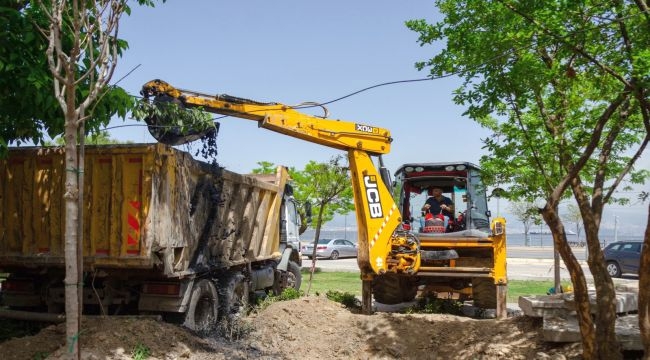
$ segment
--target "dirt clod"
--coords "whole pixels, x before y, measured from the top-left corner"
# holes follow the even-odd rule
[[[199,336],[179,326],[150,319],[134,318],[84,318],[80,340],[82,359],[100,359],[105,360],[132,359],[146,350],[149,359],[182,359],[197,360],[220,359],[464,359],[579,359],[581,352],[580,344],[554,344],[543,342],[541,335],[541,322],[537,319],[521,316],[500,321],[489,319],[480,320],[445,314],[419,314],[379,313],[369,316],[354,313],[340,304],[319,296],[311,296],[289,301],[278,302],[243,319],[242,325],[249,329],[243,337],[230,341],[216,335]],[[37,335],[13,339],[0,343],[0,353],[4,359],[64,359],[66,354],[64,324],[44,328]]]

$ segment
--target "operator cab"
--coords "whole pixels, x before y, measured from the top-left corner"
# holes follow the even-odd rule
[[[485,189],[480,178],[480,169],[476,165],[466,162],[446,162],[444,163],[413,163],[402,165],[395,173],[394,197],[398,200],[398,205],[403,216],[405,229],[420,233],[434,235],[464,231],[490,233],[490,213],[487,207],[487,201]],[[454,217],[444,219],[444,226],[431,226],[431,215],[424,214],[421,210],[433,188],[441,188],[444,196],[452,200],[454,207]]]

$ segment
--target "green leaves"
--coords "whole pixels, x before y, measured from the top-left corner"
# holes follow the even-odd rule
[[[418,33],[420,46],[442,43],[447,45],[433,53],[430,59],[416,64],[419,69],[429,68],[431,75],[445,75],[451,72],[460,73],[465,83],[454,91],[454,102],[466,107],[466,115],[492,131],[494,135],[482,141],[491,155],[482,157],[481,163],[488,185],[511,185],[510,198],[532,199],[549,195],[555,187],[584,156],[580,174],[583,179],[600,183],[610,182],[622,172],[630,159],[629,153],[637,148],[645,135],[641,113],[650,111],[641,99],[627,93],[633,80],[640,94],[647,94],[650,75],[650,38],[647,31],[647,19],[632,1],[617,3],[616,13],[611,7],[589,2],[499,2],[439,0],[436,3],[444,19],[433,25],[421,20],[406,21],[406,27]],[[639,183],[638,175],[627,177],[630,182]],[[628,96],[629,102],[616,103],[621,96]],[[599,126],[603,127],[602,134],[594,131]]]
[[[59,103],[54,97],[52,75],[48,67],[46,56],[47,40],[38,29],[48,27],[48,19],[38,6],[17,6],[13,4],[2,4],[0,8],[0,29],[3,33],[2,44],[0,48],[0,136],[0,155],[6,150],[8,143],[14,142],[19,143],[28,142],[41,143],[46,135],[53,138],[63,133],[63,114]],[[109,87],[99,99],[87,109],[86,130],[95,131],[107,124],[114,115],[124,118],[136,101],[122,89],[117,87]],[[86,81],[79,84],[77,94],[77,103],[88,94],[90,83]],[[118,51],[119,55],[128,45],[125,40],[117,39]],[[79,71],[88,70],[89,62],[83,58],[78,65]],[[62,42],[66,47],[70,44],[71,34],[64,32]],[[150,6],[155,2],[150,0],[139,0],[138,4]],[[63,21],[70,22],[70,18]]]
[[[321,217],[312,225],[314,228],[332,220],[335,214],[343,215],[354,210],[353,196],[349,171],[343,156],[336,156],[326,163],[319,163],[311,160],[302,171],[290,167],[289,171],[294,189],[294,196],[299,204],[312,203],[314,213]],[[253,173],[271,173],[275,171],[275,165],[270,162],[263,161],[258,162],[259,168],[253,169]],[[299,209],[302,215],[304,216],[304,209]]]

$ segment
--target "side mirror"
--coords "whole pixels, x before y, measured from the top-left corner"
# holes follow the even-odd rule
[[[495,236],[498,236],[504,234],[505,228],[504,223],[500,221],[496,221],[494,224],[494,227],[493,232]]]
[[[310,202],[306,202],[304,205],[305,215],[307,223],[310,224],[312,221],[312,206]]]

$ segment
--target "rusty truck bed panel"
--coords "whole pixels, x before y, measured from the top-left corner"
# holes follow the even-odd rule
[[[278,257],[279,217],[277,213],[281,204],[281,197],[287,177],[286,172],[280,172],[272,179],[240,175],[196,161],[187,153],[159,144],[137,144],[87,147],[84,174],[84,232],[83,246],[84,262],[87,267],[150,268],[158,266],[169,276],[178,276],[210,266],[224,267],[249,261]],[[64,234],[65,217],[63,199],[65,170],[62,148],[12,148],[8,158],[0,162],[0,269],[18,266],[63,266]]]

